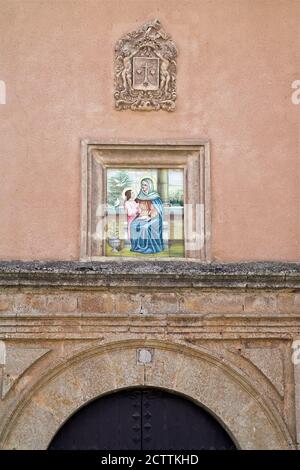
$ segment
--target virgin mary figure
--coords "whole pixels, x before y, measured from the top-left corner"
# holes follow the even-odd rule
[[[144,254],[152,254],[160,252],[164,250],[163,239],[163,206],[162,201],[158,192],[154,190],[153,182],[151,178],[143,178],[141,181],[141,188],[135,200],[139,205],[139,211],[137,217],[131,222],[130,231],[131,251]]]

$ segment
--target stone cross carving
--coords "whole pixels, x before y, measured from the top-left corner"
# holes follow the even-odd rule
[[[140,28],[122,37],[117,43],[115,49],[115,105],[117,110],[131,109],[132,110],[146,110],[146,111],[163,109],[169,111],[175,111],[176,89],[176,64],[177,50],[175,44],[167,33],[162,28],[160,21],[156,19],[147,23]]]

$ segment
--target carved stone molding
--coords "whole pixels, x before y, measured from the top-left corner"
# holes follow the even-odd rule
[[[132,110],[142,110],[146,111],[163,109],[169,111],[174,111],[175,107],[176,93],[176,62],[177,50],[175,44],[167,33],[163,30],[159,20],[157,19],[146,23],[136,30],[123,36],[117,43],[115,49],[115,104],[117,110],[131,109]]]
[[[57,286],[81,288],[119,286],[122,282],[122,287],[140,287],[144,286],[165,288],[170,287],[216,288],[237,289],[296,289],[300,289],[300,263],[261,262],[237,263],[203,263],[192,260],[178,261],[149,260],[151,261],[122,260],[122,263],[115,261],[108,260],[99,262],[76,262],[66,261],[40,262],[4,261],[0,262],[0,287],[28,286],[43,287]]]
[[[149,341],[134,340],[116,342],[95,346],[58,363],[49,364],[38,377],[30,381],[17,400],[12,402],[7,413],[0,422],[0,449],[46,449],[59,428],[75,411],[97,397],[119,389],[140,386],[159,387],[188,397],[215,415],[240,449],[283,449],[294,448],[293,441],[282,415],[267,396],[260,396],[258,384],[232,363],[212,351],[199,347],[187,345],[182,342],[172,343],[156,340]],[[142,347],[151,348],[155,350],[153,363],[150,367],[136,363],[136,349]]]

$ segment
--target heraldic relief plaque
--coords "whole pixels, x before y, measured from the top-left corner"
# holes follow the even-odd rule
[[[115,52],[115,104],[117,110],[131,109],[132,110],[146,110],[146,111],[163,109],[169,111],[175,111],[176,89],[176,60],[177,52],[175,44],[167,33],[162,28],[160,21],[156,19],[147,23],[140,28],[122,37],[116,45]]]

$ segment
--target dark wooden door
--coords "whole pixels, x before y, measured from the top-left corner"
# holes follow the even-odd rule
[[[49,449],[114,450],[182,450],[219,449],[234,449],[235,447],[230,437],[218,422],[205,410],[181,396],[154,389],[132,389],[111,394],[100,398],[87,405],[74,414],[63,426],[58,432],[50,444]]]

